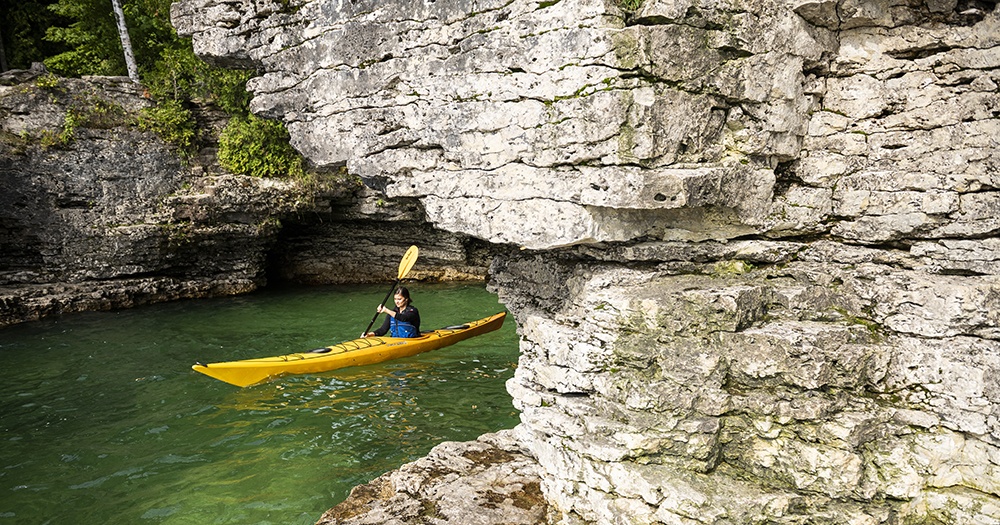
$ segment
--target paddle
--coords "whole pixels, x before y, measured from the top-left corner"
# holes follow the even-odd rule
[[[401,281],[409,272],[415,263],[418,255],[418,246],[412,245],[405,253],[399,265],[397,279],[381,303],[382,307],[387,301]],[[377,311],[368,326],[360,337],[365,337],[375,322],[379,314]]]

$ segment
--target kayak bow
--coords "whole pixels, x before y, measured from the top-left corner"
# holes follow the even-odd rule
[[[281,356],[192,365],[193,370],[225,382],[242,387],[249,386],[285,375],[324,372],[352,366],[368,365],[442,348],[466,339],[499,329],[503,324],[506,314],[503,312],[462,325],[422,333],[420,337],[410,338],[376,337],[360,338],[307,352]]]

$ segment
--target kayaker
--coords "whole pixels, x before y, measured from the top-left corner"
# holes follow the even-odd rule
[[[395,309],[387,308],[380,304],[377,308],[377,312],[387,314],[382,326],[373,332],[369,332],[366,336],[382,336],[388,333],[392,337],[418,337],[420,333],[420,318],[418,310],[412,305],[409,290],[405,287],[400,287],[394,295]]]

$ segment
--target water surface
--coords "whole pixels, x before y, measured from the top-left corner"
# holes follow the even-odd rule
[[[110,313],[85,313],[0,329],[0,369],[5,374],[0,390],[0,523],[311,524],[328,508],[344,499],[352,487],[423,455],[441,440],[470,440],[483,433],[515,426],[517,417],[503,383],[513,375],[518,353],[515,327],[510,316],[502,329],[440,350],[386,363],[313,375],[290,376],[244,390],[191,371],[194,361],[209,362],[299,352],[356,337],[368,324],[387,287],[322,287],[266,291],[234,298],[178,302]],[[478,319],[505,309],[480,285],[414,285],[410,287],[425,330]]]

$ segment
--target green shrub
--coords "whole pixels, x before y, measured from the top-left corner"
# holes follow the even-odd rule
[[[58,87],[59,83],[59,77],[51,73],[47,73],[40,76],[35,79],[35,84],[38,88],[45,89],[49,89]]]
[[[58,131],[43,129],[38,134],[38,139],[41,146],[46,149],[51,148],[64,149],[74,141],[77,128],[85,124],[85,117],[80,111],[75,108],[70,108],[65,112],[62,128]]]
[[[181,102],[173,99],[167,99],[150,108],[143,109],[139,116],[138,123],[141,129],[155,132],[164,140],[178,148],[179,153],[186,158],[193,156],[197,148],[198,131],[197,125],[191,112],[185,108]]]
[[[246,117],[238,116],[232,118],[220,135],[218,157],[221,165],[231,172],[259,177],[298,177],[303,175],[303,160],[297,151],[290,145],[288,132],[282,123],[257,117],[252,114]]]
[[[130,117],[127,111],[119,104],[102,99],[98,97],[87,97],[81,101],[77,107],[83,119],[82,127],[101,129],[110,129],[128,124],[130,123]]]
[[[254,72],[242,70],[229,70],[211,66],[202,61],[194,54],[190,39],[178,39],[169,46],[164,47],[159,60],[143,80],[152,98],[159,101],[170,99],[190,101],[195,100],[212,101],[222,110],[231,115],[246,114],[250,96],[245,87],[247,81]]]

